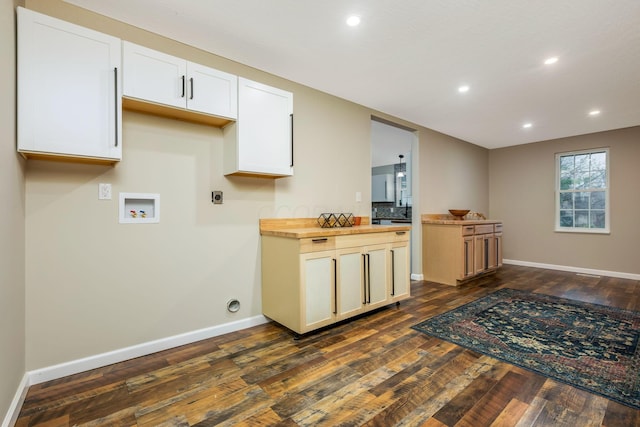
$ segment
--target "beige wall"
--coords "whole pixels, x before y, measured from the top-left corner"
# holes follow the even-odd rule
[[[35,369],[261,314],[260,270],[258,220],[262,217],[314,217],[325,211],[346,211],[368,215],[370,211],[370,116],[383,114],[239,64],[53,0],[29,0],[27,7],[226,71],[294,92],[296,165],[294,177],[274,180],[222,176],[222,141],[219,129],[127,112],[123,116],[123,161],[113,168],[37,161],[28,162],[26,190],[27,369]],[[473,209],[486,210],[488,197],[485,150],[408,123],[384,117],[418,130],[421,139],[419,153],[428,173],[420,183],[426,210],[418,205],[414,212],[441,210],[463,203]],[[114,196],[119,192],[149,192],[161,194],[161,224],[121,225],[117,222],[117,200],[97,200],[98,182],[112,182]],[[241,311],[232,315],[225,311],[226,301],[233,296],[241,301]],[[224,205],[210,203],[210,191],[224,190]],[[355,192],[362,192],[362,202],[355,203]],[[464,168],[465,174],[450,173],[450,169]],[[444,186],[440,174],[446,174],[448,181]],[[451,191],[458,192],[457,199],[451,199]]]
[[[489,154],[490,196],[490,211],[492,217],[504,220],[504,258],[513,260],[636,274],[640,273],[637,250],[640,239],[640,228],[637,223],[637,214],[640,209],[640,192],[637,187],[640,180],[640,169],[638,165],[640,158],[640,127],[624,129],[493,150]],[[564,233],[554,232],[554,213],[555,153],[610,146],[610,197],[611,233],[607,235]]]
[[[425,129],[420,131],[419,138],[421,142],[419,155],[420,163],[420,189],[421,213],[447,213],[449,209],[469,209],[473,211],[488,214],[489,210],[488,196],[489,192],[488,169],[488,150],[431,130]]]
[[[11,0],[0,0],[0,48],[2,64],[0,68],[0,91],[3,95],[0,100],[0,284],[0,423],[4,417],[15,394],[25,371],[25,298],[24,259],[24,173],[23,164],[15,150],[15,7],[18,2]]]

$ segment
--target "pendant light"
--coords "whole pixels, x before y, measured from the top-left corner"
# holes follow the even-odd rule
[[[399,165],[398,170],[397,177],[400,178],[404,177],[405,175],[403,168],[403,161],[404,155],[400,154],[399,157]]]

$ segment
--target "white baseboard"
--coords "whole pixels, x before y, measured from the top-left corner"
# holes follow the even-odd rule
[[[421,281],[424,280],[424,275],[422,274],[413,273],[410,275],[410,279],[413,280]]]
[[[629,273],[600,270],[576,267],[541,263],[532,262],[516,260],[504,259],[502,263],[507,264],[531,267],[546,269],[558,270],[579,273],[600,276],[614,277],[635,280],[640,280],[640,274]]]
[[[30,386],[28,373],[25,373],[21,382],[20,383],[5,417],[1,425],[3,427],[9,427],[14,426],[16,422],[25,399],[29,386]]]
[[[270,322],[263,314],[253,317],[181,334],[148,342],[137,345],[116,350],[39,369],[27,372],[28,385],[33,385],[70,375],[131,359],[202,340]]]

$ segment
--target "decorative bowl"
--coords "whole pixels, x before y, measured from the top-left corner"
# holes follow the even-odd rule
[[[467,209],[449,209],[450,214],[457,218],[458,219],[462,220],[467,213],[471,210]]]

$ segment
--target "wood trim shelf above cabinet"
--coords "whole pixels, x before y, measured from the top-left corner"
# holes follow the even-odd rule
[[[121,160],[116,159],[82,156],[78,155],[60,154],[56,153],[29,151],[22,150],[18,153],[24,158],[30,160],[42,160],[58,162],[73,163],[96,165],[100,165],[113,166]]]
[[[127,97],[122,97],[122,106],[124,110],[132,111],[174,119],[194,123],[206,125],[218,128],[223,128],[227,125],[234,122],[234,120],[180,108],[155,103]]]

